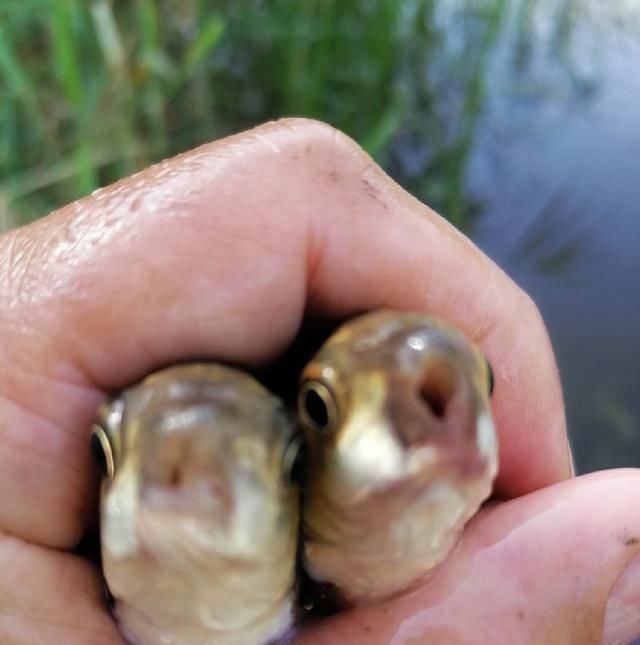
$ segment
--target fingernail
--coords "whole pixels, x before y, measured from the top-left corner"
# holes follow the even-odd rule
[[[608,601],[606,609],[604,628],[604,645],[629,645],[640,637],[640,555],[637,555],[631,562],[623,574],[619,577],[614,586]],[[628,538],[634,542],[639,538]]]

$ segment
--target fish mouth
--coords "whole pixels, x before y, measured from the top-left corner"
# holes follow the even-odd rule
[[[385,412],[389,420],[389,424],[400,443],[407,449],[417,449],[423,446],[442,446],[446,450],[458,445],[474,445],[476,441],[478,415],[482,407],[480,398],[469,375],[447,355],[436,354],[427,361],[417,376],[396,375],[389,380],[386,399]]]
[[[444,356],[429,361],[417,380],[414,376],[397,373],[388,377],[384,388],[371,388],[367,406],[356,406],[345,420],[335,444],[328,446],[330,466],[326,471],[325,485],[337,500],[349,498],[351,504],[370,495],[385,495],[421,487],[436,479],[444,478],[452,482],[473,477],[485,471],[488,448],[482,446],[490,433],[482,419],[488,418],[481,396],[475,391],[471,377]]]
[[[419,396],[433,417],[437,419],[443,419],[447,416],[448,408],[461,387],[459,375],[451,362],[438,357],[430,361],[425,370],[419,383]]]

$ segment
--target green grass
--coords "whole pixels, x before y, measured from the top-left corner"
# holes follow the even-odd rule
[[[507,0],[457,2],[377,0],[267,0],[206,2],[195,0],[2,0],[0,7],[0,228],[25,222],[164,157],[268,119],[289,115],[316,117],[329,122],[353,136],[404,185],[464,229],[473,211],[463,191],[466,163],[483,103],[486,59],[502,25]],[[457,6],[452,15],[465,47],[453,52],[435,15],[442,6]],[[407,148],[419,148],[423,161],[416,167],[405,160]]]

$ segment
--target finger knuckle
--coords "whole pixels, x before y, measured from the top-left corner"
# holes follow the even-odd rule
[[[370,158],[357,142],[344,132],[325,122],[308,118],[290,117],[267,123],[253,131],[260,136],[268,135],[273,141],[273,137],[278,139],[283,149],[295,156],[304,153],[305,159],[312,162],[314,158],[322,162],[329,162],[332,167],[340,169],[347,167],[355,161],[360,162],[365,159],[368,166],[371,162]]]

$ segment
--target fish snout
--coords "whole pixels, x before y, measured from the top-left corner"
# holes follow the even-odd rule
[[[421,370],[408,381],[403,379],[391,384],[387,406],[391,422],[401,442],[408,448],[419,448],[423,446],[440,447],[445,454],[470,454],[477,444],[478,418],[483,406],[482,399],[474,384],[473,375],[446,355],[432,355],[422,366]],[[408,393],[407,387],[414,392]]]

